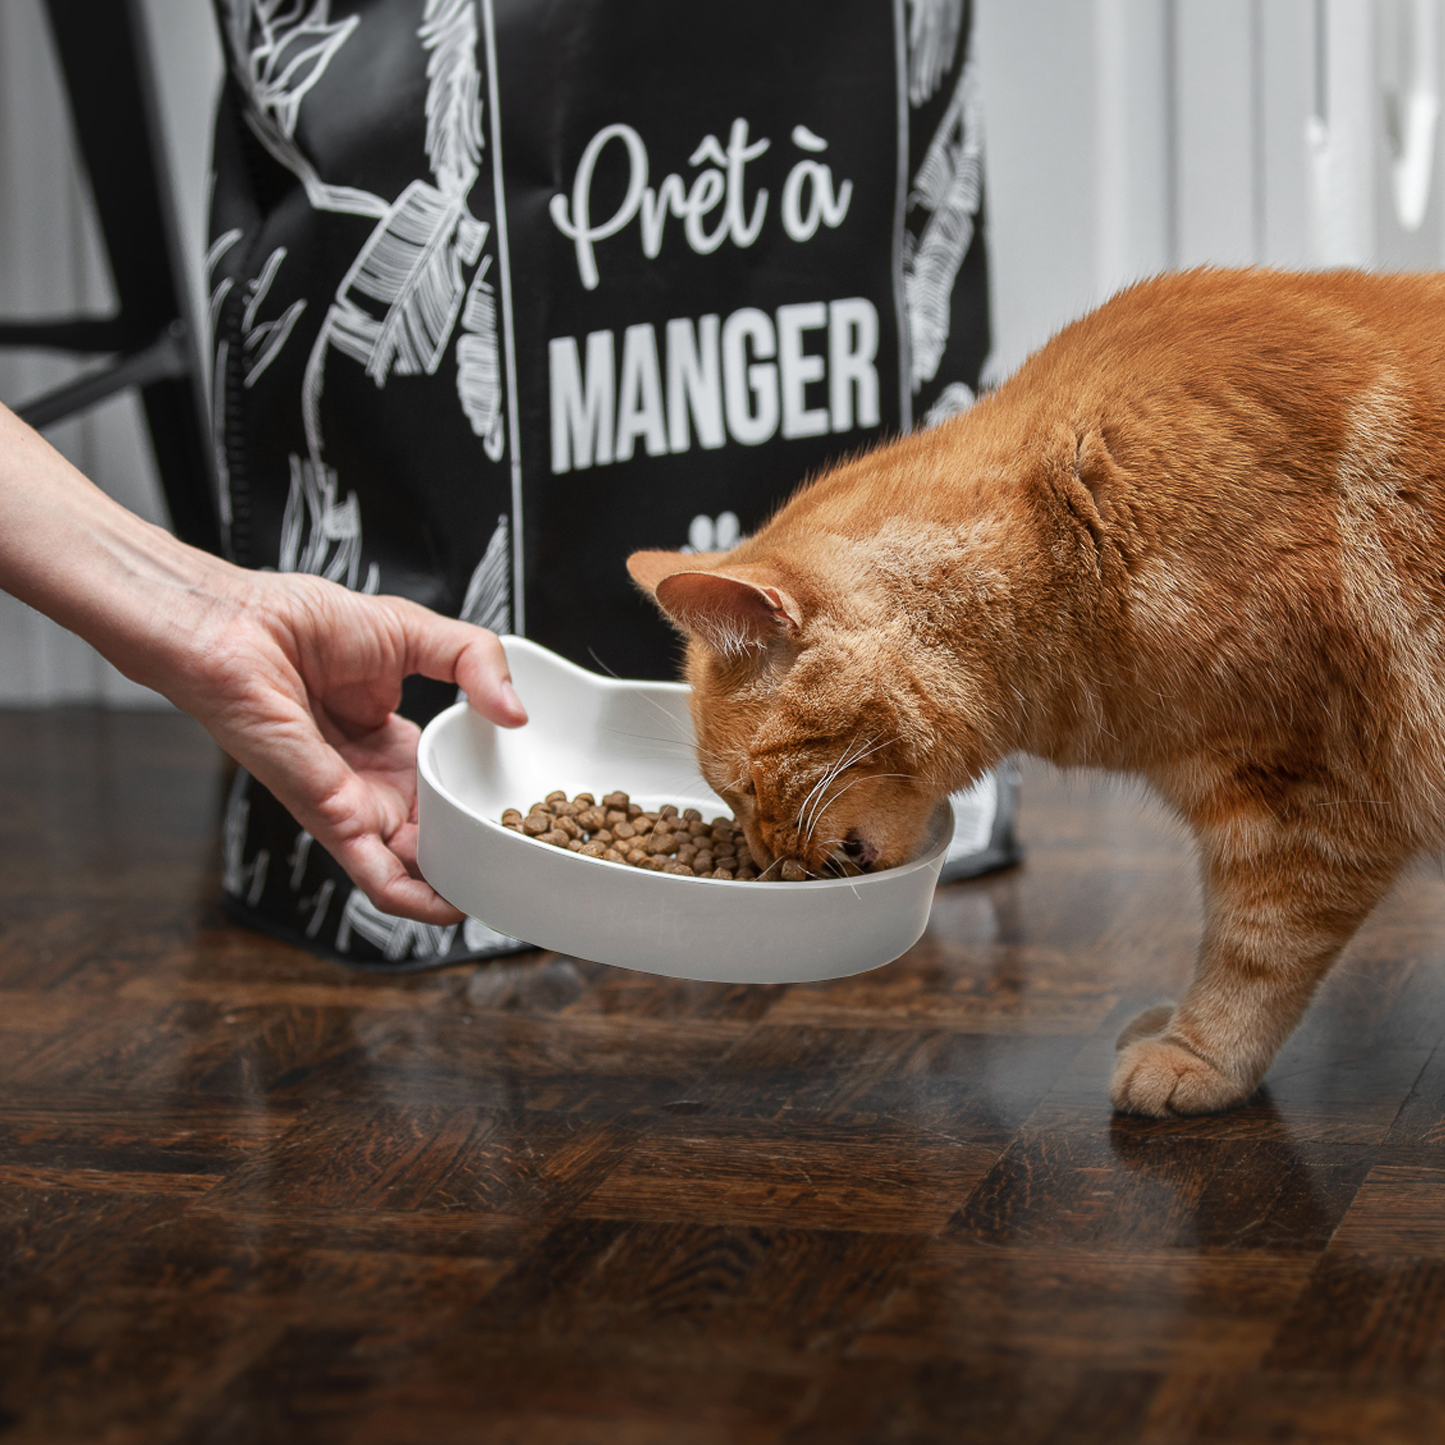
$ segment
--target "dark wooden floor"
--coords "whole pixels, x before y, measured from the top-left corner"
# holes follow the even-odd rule
[[[1445,882],[1422,870],[1374,918],[1270,1074],[1265,1095],[1239,1114],[1174,1125],[1111,1118],[1105,1094],[1113,1036],[1136,1009],[1181,987],[1199,923],[1188,845],[1155,809],[1127,795],[1027,774],[1022,828],[1030,857],[1014,874],[942,890],[925,941],[887,970],[830,985],[748,988],[668,982],[544,953],[414,978],[360,977],[224,923],[216,910],[219,761],[205,736],[179,716],[0,714],[0,1441],[334,1443],[899,1445],[903,1442],[1440,1442],[1445,1425]]]

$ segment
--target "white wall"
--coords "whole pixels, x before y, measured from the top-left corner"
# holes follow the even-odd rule
[[[0,0],[0,318],[17,319],[86,311],[102,315],[115,304],[112,287],[75,155],[68,113],[39,0]],[[147,13],[162,84],[163,117],[195,297],[200,299],[208,186],[210,122],[222,65],[209,7],[200,0],[147,0]],[[128,681],[81,641],[4,593],[0,593],[0,706],[91,700],[121,706],[165,705],[156,695]],[[72,462],[124,504],[153,521],[163,521],[165,511],[139,403],[123,394],[85,416],[50,429],[46,435]],[[0,351],[0,402],[20,404],[79,373],[84,364],[52,353]]]
[[[991,372],[1001,378],[1056,330],[1130,281],[1175,264],[1260,262],[1288,266],[1344,264],[1434,268],[1442,261],[1442,155],[1403,145],[1411,114],[1426,118],[1441,69],[1440,0],[979,0],[977,39],[984,83],[996,342]],[[106,305],[110,294],[70,155],[68,125],[37,0],[0,0],[0,316]],[[202,0],[146,0],[162,82],[167,136],[198,295],[204,240],[211,107],[221,65],[210,9]],[[143,696],[79,643],[0,593],[0,704],[75,699],[132,703]],[[56,429],[52,439],[112,494],[148,517],[163,511],[135,402],[119,398],[84,420]],[[0,400],[19,402],[69,374],[66,362],[29,355],[0,359]],[[1413,226],[1401,221],[1411,163],[1429,201]],[[1437,121],[1413,130],[1433,143]]]
[[[1442,157],[1436,144],[1419,172],[1428,182],[1428,205],[1412,227],[1403,222],[1395,172],[1404,170],[1398,116],[1429,111],[1427,90],[1439,86],[1443,0],[1104,0],[979,0],[978,33],[988,127],[987,154],[997,345],[992,370],[1003,377],[1059,327],[1133,280],[1169,266],[1257,263],[1289,267],[1347,264],[1435,269],[1445,257],[1441,223]],[[1433,121],[1419,133],[1433,142],[1439,124]]]

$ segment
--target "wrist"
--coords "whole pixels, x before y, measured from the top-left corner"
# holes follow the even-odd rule
[[[101,550],[95,580],[76,600],[81,614],[71,626],[130,677],[184,705],[181,695],[204,681],[222,653],[221,641],[246,611],[251,575],[218,558],[184,544],[167,531],[142,523],[136,529],[127,513],[124,526],[98,536]]]
[[[127,675],[172,696],[163,679],[168,672],[194,670],[199,635],[218,619],[238,610],[247,573],[179,541],[167,531],[132,514],[94,486],[43,439],[0,406],[0,513],[7,523],[0,531],[0,586],[88,641]]]

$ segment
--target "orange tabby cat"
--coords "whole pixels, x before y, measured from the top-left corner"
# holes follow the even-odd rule
[[[1179,1008],[1148,1011],[1121,1036],[1111,1095],[1118,1109],[1159,1116],[1226,1109],[1250,1095],[1339,952],[1412,854],[1442,844],[1445,812],[1445,278],[1201,270],[1141,283],[1061,333],[967,415],[844,464],[805,488],[758,533],[726,554],[636,553],[629,570],[689,638],[687,666],[703,773],[736,811],[760,860],[797,858],[811,871],[895,866],[917,846],[935,803],[1014,751],[1143,775],[1191,825],[1202,853],[1206,923],[1195,980]]]

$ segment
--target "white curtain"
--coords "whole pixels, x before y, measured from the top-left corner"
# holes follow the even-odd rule
[[[1441,0],[979,0],[979,44],[987,125],[986,156],[997,348],[992,373],[1002,377],[1062,325],[1127,283],[1162,268],[1206,263],[1437,269],[1445,260],[1438,114],[1442,56]]]

